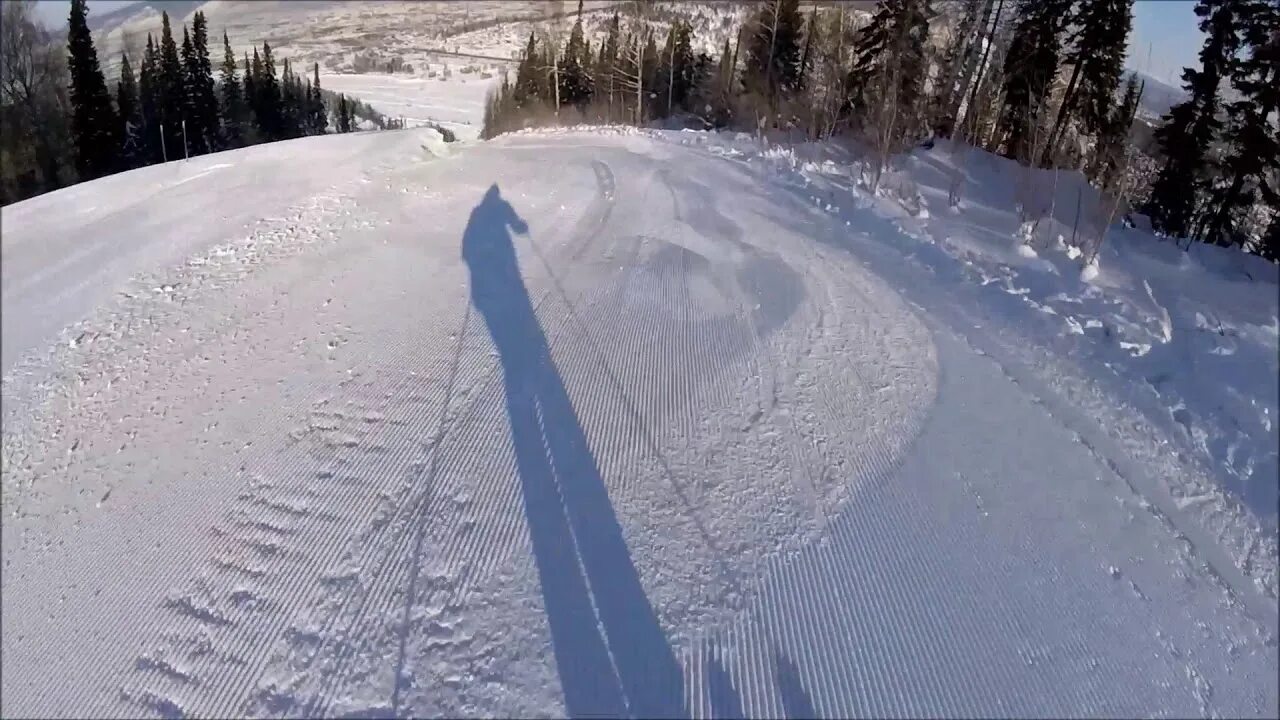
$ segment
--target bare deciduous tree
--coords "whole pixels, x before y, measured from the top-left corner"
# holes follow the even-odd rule
[[[57,37],[36,22],[33,15],[34,3],[30,0],[12,0],[0,4],[0,105],[0,193],[6,203],[61,186],[71,181],[74,175],[70,165],[69,107],[67,69],[64,50]]]

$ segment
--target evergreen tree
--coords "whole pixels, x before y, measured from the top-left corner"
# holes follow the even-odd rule
[[[743,82],[747,91],[765,99],[775,111],[782,95],[789,95],[797,89],[800,75],[801,36],[803,21],[799,11],[799,0],[766,0],[750,23],[747,44],[747,56],[742,75]]]
[[[991,0],[961,0],[962,15],[943,56],[934,90],[932,117],[943,135],[950,135],[955,119],[954,101],[958,93],[964,92],[959,87],[969,60],[976,52],[985,23],[984,13],[990,9]]]
[[[1244,212],[1255,200],[1255,188],[1274,193],[1280,189],[1268,185],[1268,180],[1280,167],[1280,128],[1276,125],[1280,112],[1280,3],[1255,1],[1243,4],[1240,9],[1239,25],[1246,52],[1233,65],[1230,77],[1237,99],[1227,105],[1227,120],[1222,135],[1228,152],[1219,170],[1222,181],[1213,193],[1200,224],[1200,234],[1206,241],[1222,245],[1242,244],[1249,239],[1234,227],[1233,218]]]
[[[127,53],[122,53],[121,77],[117,85],[117,107],[121,122],[121,151],[122,169],[131,169],[147,164],[143,144],[143,129],[142,111],[139,95],[139,89]]]
[[[185,68],[188,81],[189,104],[188,135],[193,147],[193,154],[210,152],[217,147],[220,123],[219,108],[208,44],[207,23],[203,11],[198,11],[194,14],[191,31],[191,49],[189,63]]]
[[[142,119],[141,134],[144,160],[147,164],[162,162],[163,156],[160,141],[162,110],[161,85],[159,75],[159,58],[152,36],[148,34],[147,43],[139,76],[139,101]]]
[[[1095,147],[1094,159],[1090,169],[1090,176],[1101,188],[1110,188],[1118,181],[1128,147],[1130,133],[1144,86],[1140,83],[1136,74],[1131,74],[1128,79],[1124,96],[1120,104],[1113,108]]]
[[[224,31],[224,56],[220,71],[221,111],[222,124],[221,135],[223,146],[229,148],[241,147],[245,140],[245,127],[247,123],[247,108],[244,96],[244,88],[237,74],[237,65],[226,33]]]
[[[1185,68],[1182,75],[1187,99],[1171,108],[1154,134],[1165,162],[1152,186],[1151,195],[1144,209],[1156,230],[1172,237],[1186,237],[1191,235],[1194,220],[1207,187],[1209,166],[1207,151],[1217,137],[1222,124],[1218,116],[1221,107],[1219,86],[1230,71],[1239,47],[1238,18],[1241,0],[1198,0],[1195,10],[1206,38],[1200,53],[1200,69]]]
[[[177,46],[174,40],[167,12],[163,12],[161,36],[158,63],[158,74],[160,107],[159,118],[162,128],[160,133],[163,139],[163,151],[168,160],[183,157],[183,143],[182,122],[185,117],[186,105],[186,81]]]
[[[281,138],[294,138],[299,136],[299,99],[296,95],[293,80],[293,76],[288,58],[284,58],[282,64],[280,82],[280,104]]]
[[[620,47],[620,17],[615,11],[607,27],[605,40],[602,42],[594,76],[596,84],[596,97],[604,96],[605,119],[611,122],[615,115],[614,109],[620,100],[618,92],[620,83],[617,72]]]
[[[190,155],[198,155],[204,152],[201,140],[199,121],[195,106],[196,101],[195,92],[197,81],[194,76],[197,71],[195,66],[194,53],[188,29],[184,24],[183,31],[183,40],[180,50],[185,90],[184,96],[185,104],[183,115],[184,123],[182,133],[182,139],[185,145],[184,151]]]
[[[710,109],[707,121],[713,126],[719,128],[727,126],[732,118],[732,101],[735,73],[732,61],[733,57],[728,39],[726,37],[721,53],[712,88],[708,95]]]
[[[244,83],[246,104],[252,115],[254,132],[260,139],[262,135],[261,104],[260,84],[259,80],[262,71],[260,58],[256,46],[253,52],[253,59],[251,63],[246,53],[244,67]]]
[[[76,166],[82,179],[92,179],[115,171],[119,167],[120,139],[120,122],[106,85],[87,23],[87,11],[86,0],[72,0],[69,18],[68,49],[68,65],[70,73],[70,96],[72,111],[72,131],[76,154]]]
[[[264,136],[269,140],[279,140],[282,136],[282,120],[280,83],[277,76],[271,46],[264,41],[261,62],[261,74],[254,79],[259,97],[259,123]]]
[[[1272,218],[1260,241],[1257,252],[1261,256],[1274,262],[1280,262],[1280,209],[1273,207],[1273,213]]]
[[[535,35],[531,32],[519,65],[518,65],[514,91],[514,97],[517,105],[524,107],[541,99],[539,90],[540,86],[540,79],[539,58]]]
[[[308,92],[307,88],[304,84],[302,76],[293,71],[291,64],[290,71],[289,93],[291,97],[291,115],[292,130],[295,137],[309,136],[309,116],[307,104]]]
[[[657,96],[657,89],[663,83],[659,83],[660,69],[660,58],[654,34],[649,28],[645,28],[644,34],[646,39],[642,56],[641,69],[644,84],[642,93],[646,101]],[[652,115],[652,107],[650,106],[648,115]]]
[[[1049,91],[1059,67],[1061,35],[1070,19],[1072,0],[1021,0],[1017,10],[1014,35],[1004,61],[1005,93],[997,130],[1005,156],[1029,164],[1034,163],[1037,148],[1044,146],[1039,137],[1046,134],[1045,123]]]
[[[352,118],[349,104],[344,94],[340,94],[338,99],[337,116],[337,131],[340,133],[349,133],[352,129]]]
[[[590,63],[589,51],[584,37],[582,19],[582,0],[579,0],[578,16],[566,43],[561,66],[559,70],[560,100],[562,104],[583,107],[590,101],[593,88],[589,69]]]
[[[1078,119],[1087,134],[1096,134],[1102,131],[1109,118],[1115,91],[1122,73],[1132,19],[1132,0],[1081,0],[1079,15],[1070,39],[1071,45],[1062,59],[1073,68],[1041,163],[1046,166],[1052,164],[1059,144],[1071,120]]]
[[[807,88],[809,78],[814,62],[814,54],[821,45],[820,34],[820,27],[817,14],[818,6],[814,6],[805,22],[804,31],[804,42],[798,64],[796,86],[797,91],[802,91]]]
[[[678,19],[672,23],[663,47],[658,58],[659,68],[656,85],[661,99],[660,108],[663,115],[670,115],[676,111],[689,109],[691,98],[695,83],[695,60],[692,48],[692,27],[686,20]]]
[[[896,129],[891,135],[901,138],[909,137],[919,130],[922,83],[926,73],[925,42],[928,36],[928,25],[933,13],[928,0],[880,0],[872,20],[858,35],[853,47],[854,59],[848,83],[851,94],[849,106],[856,118],[866,116],[872,107],[880,109],[891,108]]]
[[[323,100],[318,69],[318,63],[313,63],[313,71],[312,96],[310,110],[312,119],[311,126],[313,134],[326,134],[328,126],[327,112]]]

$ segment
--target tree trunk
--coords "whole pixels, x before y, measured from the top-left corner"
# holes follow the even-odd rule
[[[986,58],[979,50],[983,40],[989,35],[988,26],[993,4],[992,0],[982,0],[981,12],[970,29],[972,35],[964,50],[958,81],[958,87],[952,89],[945,115],[958,124],[959,106],[967,94],[975,74],[979,69],[978,61],[980,57]]]
[[[1046,167],[1056,155],[1058,146],[1061,139],[1061,134],[1064,129],[1064,122],[1073,102],[1081,68],[1083,63],[1078,61],[1073,67],[1072,73],[1061,104],[1043,156],[1042,156],[1040,164]]]
[[[1212,243],[1227,246],[1217,236],[1225,223],[1229,210],[1243,186],[1245,177],[1243,172],[1237,171],[1217,208],[1211,216],[1207,216],[1200,231],[1192,234]]]
[[[991,48],[995,40],[996,31],[999,26],[1000,19],[1006,0],[998,0],[995,16],[987,33],[988,40],[982,54],[981,60],[978,65],[977,74],[971,84],[969,99],[965,108],[964,118],[966,122],[973,116],[976,103],[976,97],[987,69]],[[958,121],[958,125],[963,127],[963,123]]]
[[[643,81],[644,77],[644,50],[647,39],[637,34],[636,55],[637,60],[636,67],[636,94],[635,117],[634,122],[638,127],[642,122]]]
[[[833,95],[836,102],[832,102],[833,98],[831,78],[828,78],[827,99],[824,105],[828,115],[828,125],[826,133],[828,137],[834,134],[837,118],[839,114],[836,103],[843,100],[846,90],[843,55],[845,34],[845,3],[840,3],[839,7],[836,54],[834,65],[839,82],[840,92]]]
[[[674,73],[675,67],[674,62],[677,39],[674,25],[672,31],[672,49],[669,61],[669,83],[667,109],[666,113],[668,118],[672,115],[673,107],[674,83]]]
[[[769,51],[766,66],[766,90],[769,94],[770,110],[776,110],[776,101],[772,78],[772,64],[775,47],[779,5],[781,0],[772,0],[772,19]]]

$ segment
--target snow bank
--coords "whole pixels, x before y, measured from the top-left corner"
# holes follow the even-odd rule
[[[899,232],[870,235],[903,251],[911,261],[929,265],[940,286],[980,288],[974,313],[1042,351],[1038,372],[1058,385],[1064,362],[1132,414],[1143,430],[1167,445],[1168,471],[1160,471],[1172,502],[1195,516],[1230,551],[1236,564],[1273,598],[1277,596],[1278,410],[1278,266],[1242,251],[1198,244],[1186,251],[1141,229],[1126,227],[1121,212],[1111,213],[1112,201],[1099,195],[1079,173],[1028,169],[989,153],[943,142],[896,159],[873,198],[858,181],[862,173],[857,150],[830,143],[775,144],[748,134],[646,131],[675,143],[700,147],[719,157],[750,163],[792,187],[855,231],[866,222],[854,215],[867,209],[894,222]],[[1122,436],[1140,431],[1116,428]]]

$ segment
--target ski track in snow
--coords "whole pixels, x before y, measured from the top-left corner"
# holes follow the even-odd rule
[[[124,292],[6,376],[4,455],[4,714],[346,716],[582,714],[601,710],[700,717],[985,714],[1268,714],[1276,707],[1275,636],[1250,618],[1172,530],[1037,400],[940,320],[911,305],[853,255],[816,243],[799,223],[779,221],[796,210],[747,168],[643,137],[512,138],[428,160],[408,132],[388,134],[365,170],[264,219],[250,234],[194,256],[180,268],[138,275]],[[238,171],[227,167],[181,183],[188,189]]]

